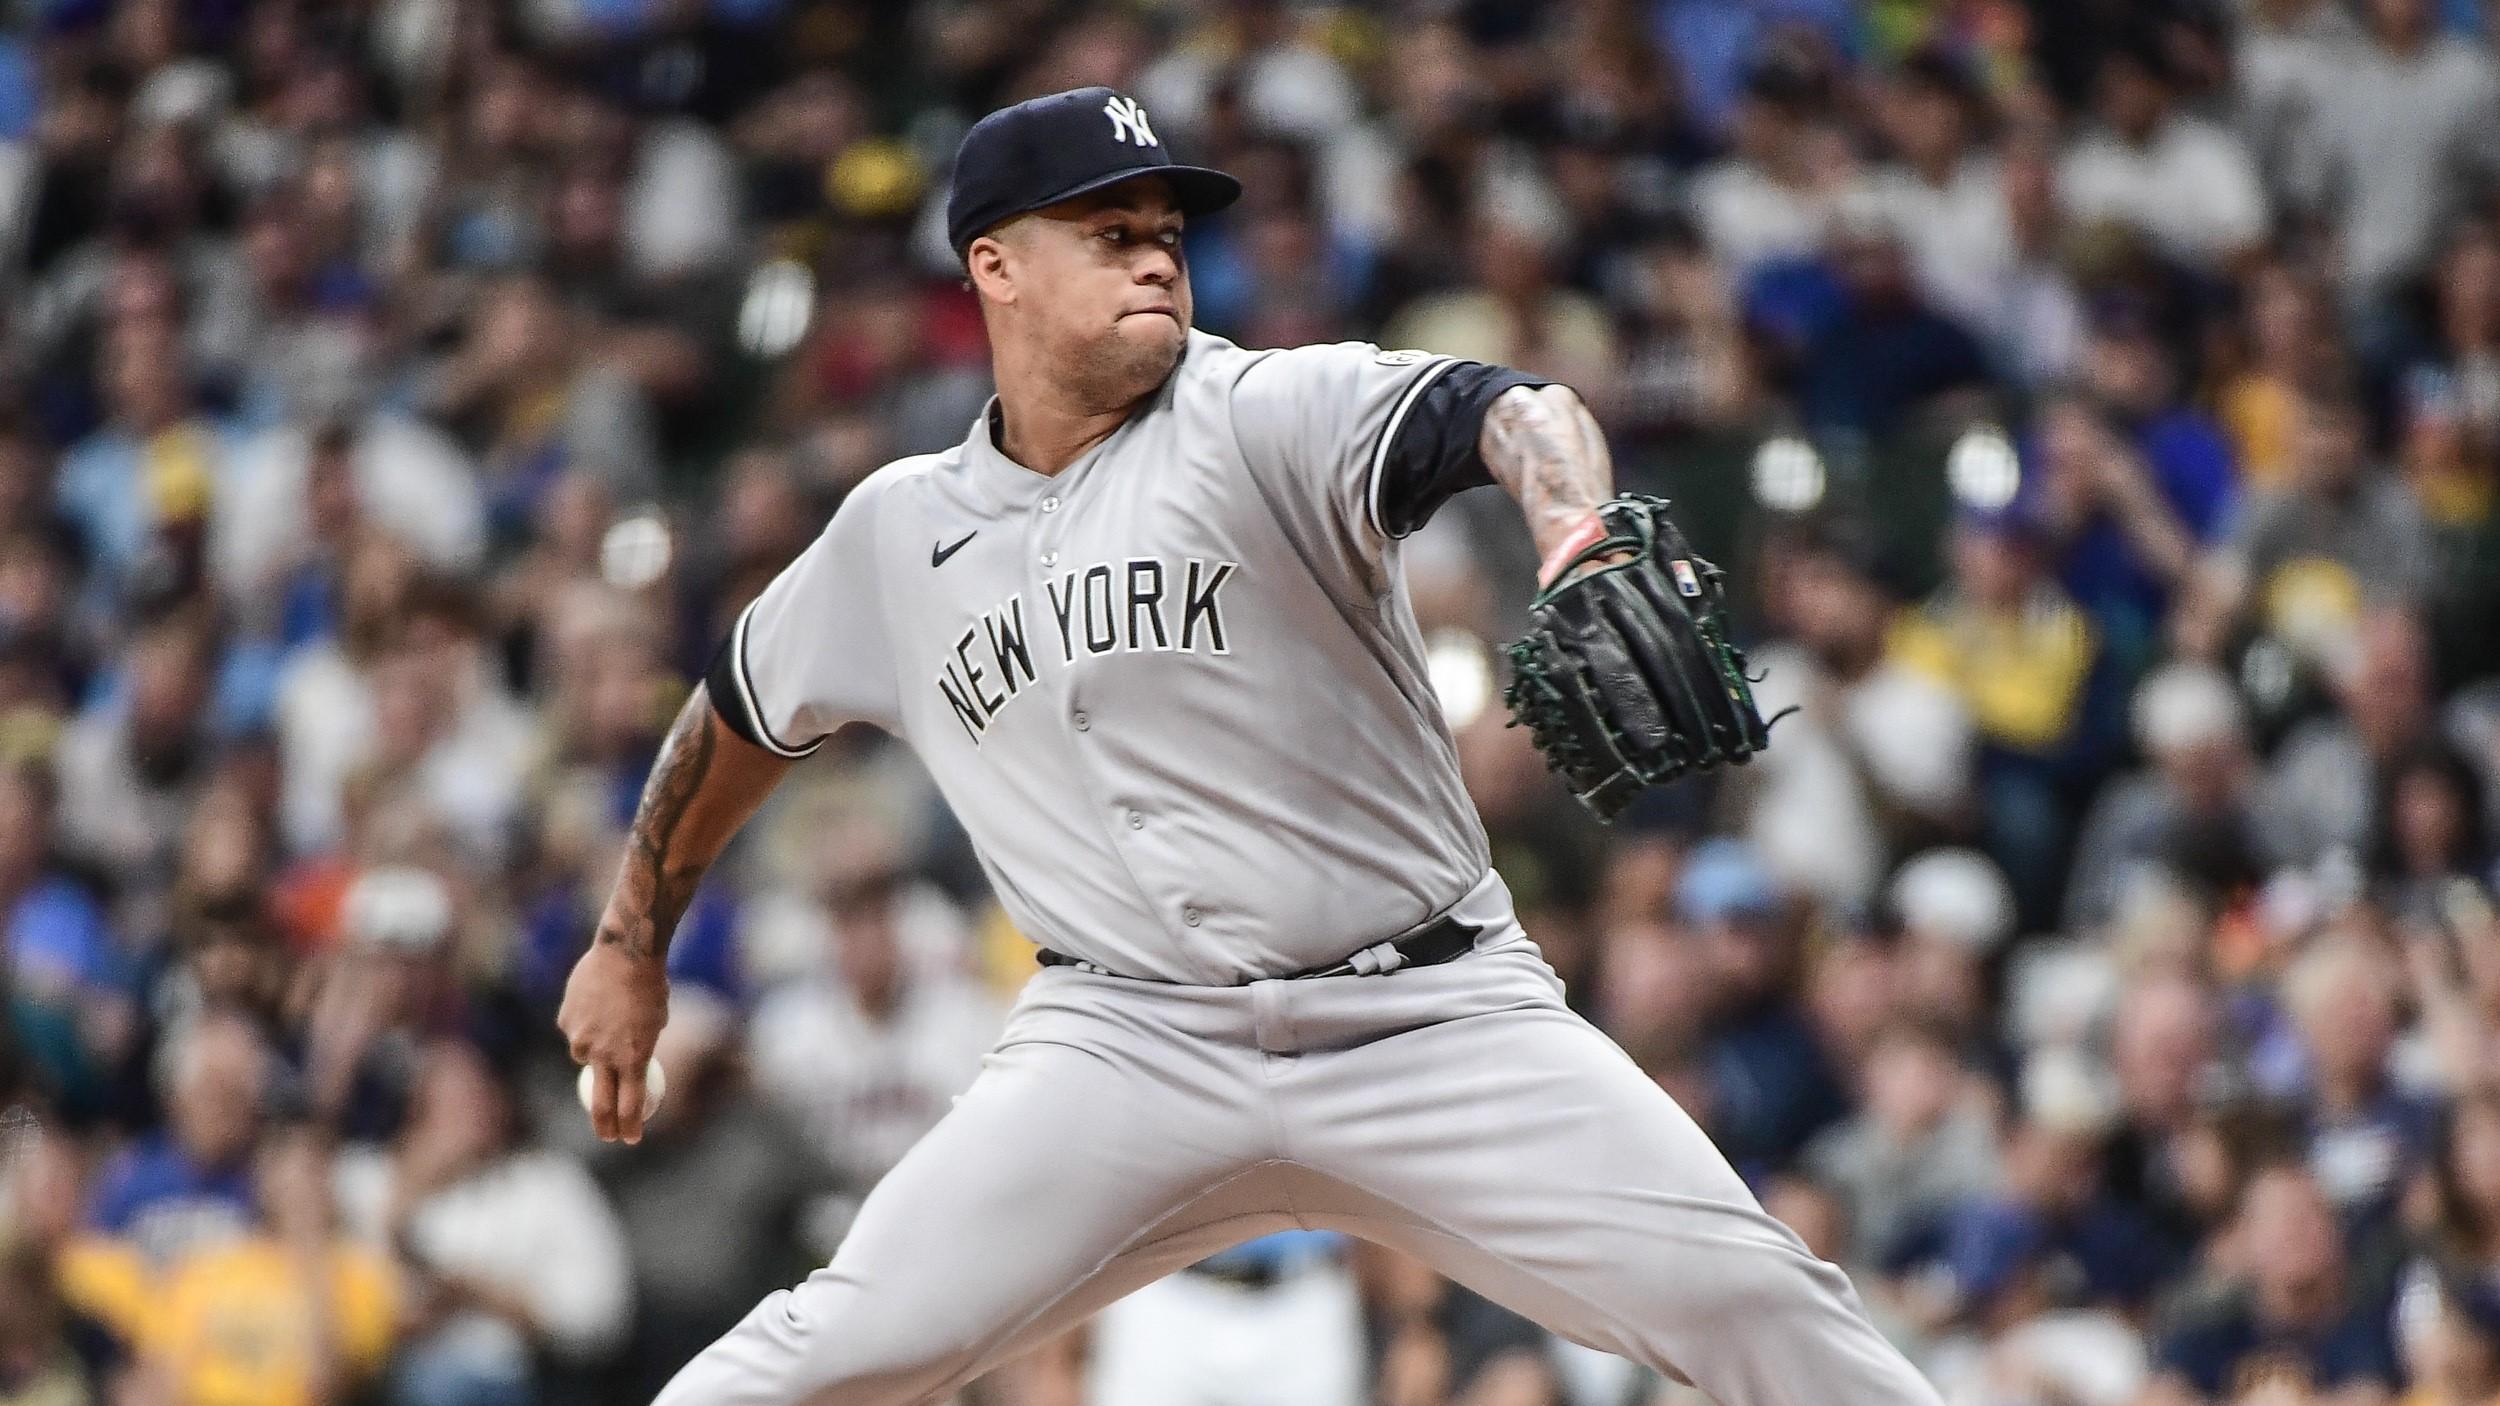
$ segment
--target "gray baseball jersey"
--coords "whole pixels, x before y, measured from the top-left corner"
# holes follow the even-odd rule
[[[1572,1338],[1690,1378],[1725,1406],[1937,1406],[1937,1398],[1870,1325],[1844,1277],[1767,1215],[1689,1116],[1566,1002],[1488,863],[1397,572],[1397,538],[1484,471],[1474,448],[1485,404],[1524,378],[1500,368],[1350,344],[1257,354],[1193,334],[1178,372],[1106,442],[1052,479],[1001,456],[986,418],[960,448],[888,466],[853,492],[825,534],[745,612],[707,679],[724,719],[760,745],[798,756],[846,720],[879,722],[914,745],[975,840],[1001,897],[1026,932],[1089,963],[1037,972],[971,1086],[868,1197],[832,1264],[765,1301],[676,1375],[660,1406],[924,1406],[1158,1276],[1250,1237],[1288,1228],[1335,1230],[1395,1247]],[[1477,934],[1461,958],[1382,973],[1277,979],[1418,926],[1444,911]]]
[[[1475,363],[1350,343],[1257,353],[1194,331],[1176,373],[1117,432],[1053,478],[1032,473],[998,451],[987,414],[960,446],[887,465],[852,492],[821,537],[746,610],[712,674],[712,701],[749,740],[795,758],[845,721],[876,722],[912,744],[973,839],[1001,902],[1028,937],[1118,974],[1224,985],[1330,963],[1431,920],[1485,876],[1488,850],[1426,675],[1424,649],[1396,568],[1397,540],[1452,491],[1482,479],[1473,444],[1485,402],[1530,377]]]

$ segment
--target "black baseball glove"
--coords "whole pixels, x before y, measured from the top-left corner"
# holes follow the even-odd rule
[[[1549,765],[1600,820],[1612,820],[1646,787],[1724,764],[1742,764],[1767,744],[1768,730],[1753,698],[1743,655],[1727,638],[1720,569],[1696,555],[1669,518],[1664,498],[1627,494],[1611,499],[1598,510],[1606,534],[1557,567],[1530,607],[1530,632],[1507,648],[1513,675],[1505,693],[1515,724],[1527,726]]]

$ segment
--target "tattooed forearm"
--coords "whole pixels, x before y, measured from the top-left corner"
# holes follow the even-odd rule
[[[1519,502],[1540,553],[1549,552],[1614,491],[1611,458],[1600,429],[1579,397],[1566,386],[1515,387],[1499,395],[1486,410],[1479,439],[1479,452],[1492,477]]]
[[[663,957],[703,875],[788,769],[789,761],[730,732],[699,685],[676,719],[662,745],[633,821],[615,885],[598,928],[597,941],[645,962]]]
[[[663,954],[713,855],[695,852],[680,840],[685,818],[712,767],[716,747],[708,703],[699,693],[682,709],[662,745],[634,817],[614,894],[597,936],[600,942],[622,947],[628,955],[647,960]]]

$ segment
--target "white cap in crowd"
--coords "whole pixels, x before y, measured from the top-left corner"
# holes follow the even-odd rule
[[[2137,689],[2132,716],[2139,743],[2148,754],[2161,755],[2212,744],[2240,741],[2246,737],[2245,713],[2238,691],[2221,671],[2207,664],[2175,663],[2157,670]]]
[[[2013,936],[2016,925],[2015,899],[2007,879],[1995,863],[1976,850],[1943,847],[1920,854],[1901,867],[1890,886],[1891,903],[1905,929],[1917,935],[1949,941],[1977,955],[1991,952]]]
[[[440,949],[452,926],[452,904],[449,892],[441,877],[414,866],[384,865],[365,870],[351,885],[343,901],[342,935],[355,944],[412,956],[430,955]]]

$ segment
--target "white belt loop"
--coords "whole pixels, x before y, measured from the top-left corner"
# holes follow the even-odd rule
[[[1392,941],[1377,944],[1354,953],[1347,961],[1356,974],[1366,976],[1394,971],[1406,963],[1407,955]]]

